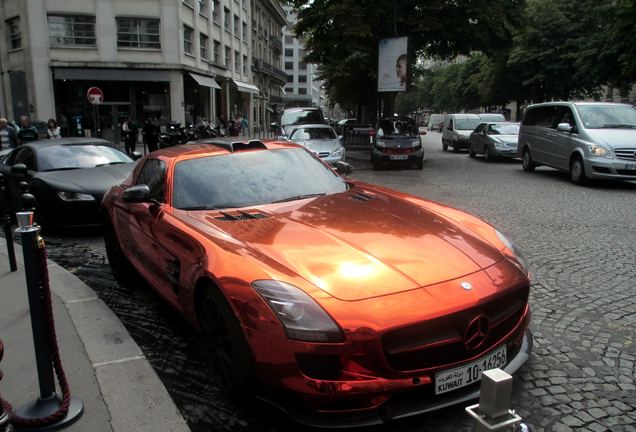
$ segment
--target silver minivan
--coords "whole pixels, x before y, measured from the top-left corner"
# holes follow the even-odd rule
[[[636,109],[630,105],[626,104],[595,102],[548,102],[529,106],[524,113],[520,128],[518,146],[521,155],[523,169],[530,173],[536,166],[544,165],[569,172],[571,181],[576,184],[584,184],[589,179],[636,180]]]
[[[450,114],[445,117],[442,134],[442,147],[445,152],[449,147],[453,147],[453,151],[457,152],[461,149],[468,149],[470,143],[469,139],[471,134],[474,130],[482,121],[478,114]]]

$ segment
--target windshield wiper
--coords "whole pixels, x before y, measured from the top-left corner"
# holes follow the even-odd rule
[[[62,167],[60,168],[55,168],[43,170],[40,172],[44,172],[59,171],[70,170],[81,169],[81,167]]]
[[[322,193],[316,193],[312,194],[298,195],[273,201],[271,202],[272,204],[277,203],[287,202],[291,201],[298,200],[315,197],[327,195],[324,192]]]
[[[111,165],[124,164],[129,162],[119,161],[114,161],[112,162],[111,162],[95,165],[95,167],[98,167]]]
[[[627,128],[629,129],[636,128],[636,125],[628,124],[605,124],[600,127],[601,128]]]

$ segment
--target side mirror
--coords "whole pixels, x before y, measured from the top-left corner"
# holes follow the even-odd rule
[[[28,170],[25,164],[21,163],[14,165],[11,168],[11,173],[16,174],[26,175],[28,171]]]
[[[128,188],[123,192],[122,198],[124,202],[129,203],[141,203],[150,202],[150,188],[146,185],[136,185]]]
[[[566,123],[559,123],[557,126],[557,131],[571,133],[573,130],[574,129],[570,124]]]
[[[342,161],[337,161],[339,162],[336,162],[334,166],[335,166],[336,172],[344,176],[351,174],[353,171],[353,166],[347,163]]]

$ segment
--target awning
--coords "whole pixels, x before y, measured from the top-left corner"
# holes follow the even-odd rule
[[[280,89],[282,93],[282,95],[286,96],[287,94],[284,87],[281,86]]]
[[[260,90],[255,86],[251,84],[242,82],[241,81],[233,80],[234,82],[237,86],[239,91],[254,94],[259,94]]]
[[[216,89],[221,89],[221,88],[217,83],[214,78],[209,77],[190,72],[188,72],[189,74],[199,85]]]

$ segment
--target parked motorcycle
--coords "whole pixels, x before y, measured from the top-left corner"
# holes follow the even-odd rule
[[[185,128],[183,128],[179,122],[170,122],[166,127],[166,131],[160,134],[159,141],[159,147],[162,148],[169,147],[177,145],[184,144],[191,140],[186,132]]]

